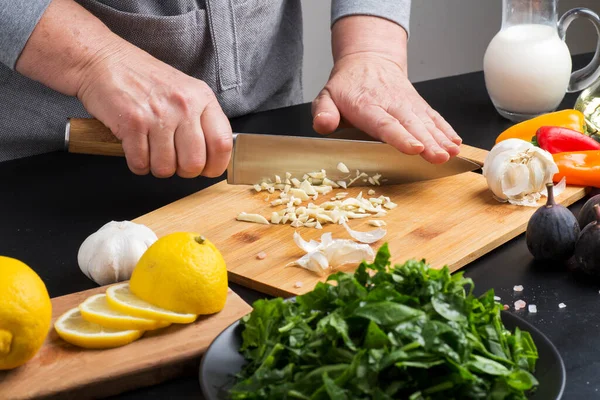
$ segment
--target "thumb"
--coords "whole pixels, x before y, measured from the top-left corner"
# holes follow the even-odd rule
[[[329,91],[325,87],[312,103],[313,129],[320,134],[324,135],[329,134],[335,131],[340,123],[340,113],[338,109],[330,95]]]

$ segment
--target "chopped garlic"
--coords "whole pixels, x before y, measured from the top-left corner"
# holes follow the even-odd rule
[[[313,221],[311,222],[306,222],[304,223],[304,227],[316,227],[317,222]]]
[[[309,197],[307,193],[304,190],[300,189],[294,188],[289,190],[289,194],[295,198],[300,199],[303,201],[305,201],[309,199]]]
[[[274,224],[278,224],[280,223],[282,218],[277,212],[273,212],[271,215],[271,223]]]
[[[295,221],[291,223],[291,227],[294,227],[295,228],[303,226],[303,224],[300,219],[300,218]]]
[[[322,184],[328,186],[330,186],[334,188],[338,188],[340,186],[337,183],[327,178],[324,178]]]
[[[337,168],[340,172],[344,173],[348,173],[350,172],[346,165],[342,162],[339,162],[337,166]]]
[[[264,224],[269,225],[269,221],[265,218],[262,216],[258,214],[248,214],[244,212],[242,212],[235,218],[239,221],[250,222]]]
[[[559,303],[558,307],[561,309],[566,307],[566,304],[564,303]]]
[[[376,185],[379,186],[380,184],[379,179],[381,178],[381,174],[377,174],[372,177],[372,178]]]
[[[303,282],[299,281],[295,283],[294,287],[297,288],[301,288],[303,286]]]
[[[391,209],[389,210],[396,208],[397,206],[397,204],[390,201],[390,202],[385,203],[384,206],[386,208]]]
[[[256,192],[260,192],[262,189],[262,187],[260,185],[256,184],[253,186]]]
[[[386,225],[385,221],[377,220],[369,220],[368,222],[371,226],[378,227],[386,226],[387,224]]]
[[[347,188],[347,183],[344,181],[337,181],[336,183],[341,187],[345,189]]]
[[[375,190],[371,189],[368,191],[368,195],[371,196],[375,195]]]
[[[275,175],[275,182],[279,184],[280,183],[282,183],[281,177],[277,175]]]
[[[513,288],[514,291],[517,292],[522,292],[523,290],[524,289],[522,285],[515,285]]]
[[[310,183],[309,181],[305,180],[301,182],[300,189],[304,190],[305,191],[307,195],[312,196],[316,194],[316,192],[314,188]]]
[[[312,194],[320,193],[325,195],[333,190],[334,189],[330,186],[322,185],[324,186],[314,186],[313,189],[316,193]]]
[[[323,228],[320,222],[318,221],[317,220],[315,227],[317,229],[323,229]]]
[[[291,181],[292,185],[296,188],[299,188],[300,187],[301,183],[297,178],[292,178]]]
[[[281,199],[277,199],[271,202],[271,204],[272,206],[276,206],[281,205],[283,204],[283,200]]]

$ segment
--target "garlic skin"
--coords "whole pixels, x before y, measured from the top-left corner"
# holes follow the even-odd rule
[[[530,143],[519,139],[508,139],[497,144],[486,157],[482,171],[489,187],[498,201],[519,205],[536,207],[541,195],[545,193],[545,184],[552,181],[553,176],[558,172],[558,168],[549,152],[537,147]]]
[[[158,239],[155,233],[147,226],[127,221],[112,221],[102,226],[99,230],[87,237],[81,245],[78,252],[78,263],[81,270],[87,277],[100,285],[112,284],[130,279],[132,272],[143,253]]]

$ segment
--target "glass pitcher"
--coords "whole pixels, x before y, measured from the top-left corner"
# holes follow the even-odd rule
[[[571,56],[565,41],[566,31],[571,22],[578,17],[588,18],[594,25],[600,37],[600,19],[596,13],[586,8],[575,8],[568,11],[558,21],[557,8],[558,0],[503,0],[503,13],[501,30],[497,33],[488,46],[484,56],[484,74],[487,91],[497,111],[504,117],[512,121],[518,122],[555,110],[564,97],[565,93],[578,91],[589,87],[600,75],[600,40],[593,59],[590,64],[580,70],[572,72]]]

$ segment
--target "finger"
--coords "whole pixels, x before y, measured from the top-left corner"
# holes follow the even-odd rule
[[[330,95],[329,91],[327,89],[323,89],[317,97],[312,103],[313,129],[320,134],[329,134],[335,131],[340,124],[340,114],[338,109]]]
[[[435,164],[442,163],[448,160],[450,156],[446,150],[439,146],[421,119],[411,110],[407,108],[391,108],[390,112],[410,134],[424,145],[424,149],[421,154],[422,157],[428,161]]]
[[[431,108],[428,108],[427,113],[438,129],[442,131],[446,136],[447,138],[451,140],[454,144],[459,145],[462,143],[462,140],[452,127],[438,112]]]
[[[177,158],[177,167],[176,171],[179,176],[183,178],[193,178],[199,176],[204,170],[206,162],[206,147],[203,133],[200,122],[200,118],[196,117],[182,124],[176,129],[174,139]]]
[[[176,129],[166,126],[156,126],[149,132],[150,162],[150,169],[153,175],[159,178],[166,178],[172,176],[175,172],[177,167],[176,160],[176,154],[174,140],[174,130]]]
[[[424,149],[424,145],[406,130],[399,122],[399,121],[379,106],[374,105],[370,105],[363,108],[363,112],[349,119],[354,126],[379,140],[389,144],[404,153],[412,155],[420,154]]]
[[[203,111],[201,117],[201,124],[206,144],[206,165],[201,175],[208,177],[218,177],[224,173],[229,163],[233,145],[232,129],[228,119],[222,110],[216,99],[213,99],[206,107]]]
[[[431,135],[438,145],[448,153],[450,157],[455,156],[460,152],[459,147],[446,136],[436,125],[426,112],[425,112],[415,114],[422,120],[423,124],[428,130],[429,134]]]
[[[150,169],[148,136],[144,133],[137,133],[135,134],[129,134],[124,136],[122,142],[122,147],[124,151],[128,167],[135,175],[144,175],[148,174]]]

